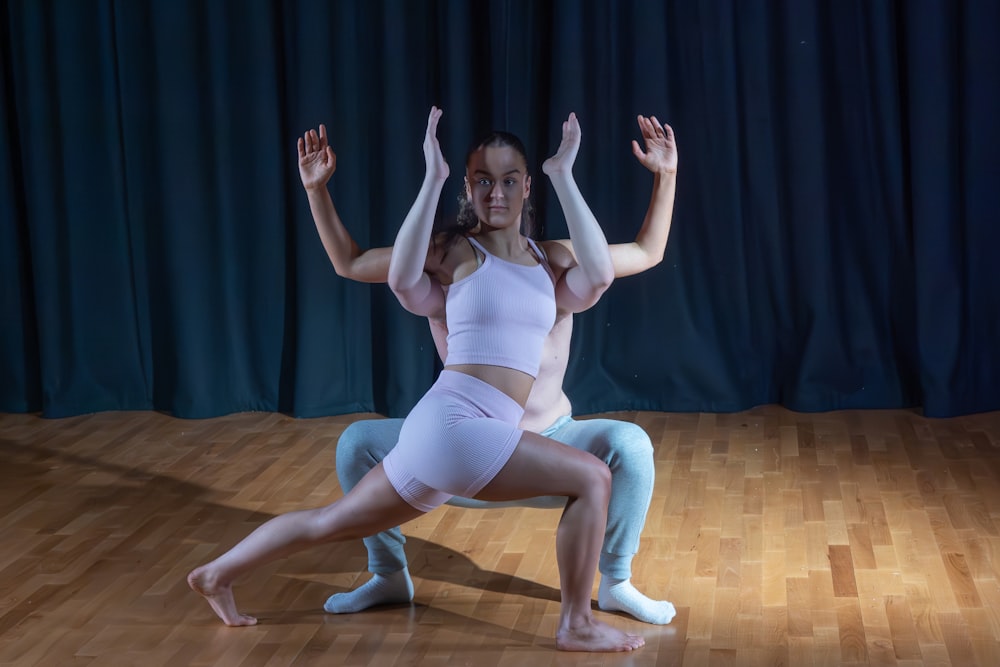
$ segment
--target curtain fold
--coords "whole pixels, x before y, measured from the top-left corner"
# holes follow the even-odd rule
[[[642,222],[654,178],[630,155],[637,114],[654,115],[675,128],[681,159],[674,222],[664,261],[650,271],[617,281],[594,308],[577,316],[566,388],[578,413],[627,409],[727,412],[775,402],[802,411],[915,406],[936,417],[1000,409],[1000,278],[996,156],[1000,150],[998,69],[1000,2],[850,0],[843,2],[532,0],[458,1],[248,1],[4,0],[0,34],[0,410],[58,416],[106,410],[156,409],[192,419],[248,410],[276,410],[303,417],[364,411],[405,415],[441,368],[425,321],[403,311],[385,285],[359,285],[336,276],[319,241],[297,173],[295,141],[307,130],[325,124],[339,161],[329,189],[344,222],[361,247],[390,245],[423,179],[422,136],[431,104],[444,108],[439,135],[452,174],[442,195],[441,218],[455,215],[466,151],[474,140],[493,128],[514,131],[528,146],[534,204],[546,238],[566,237],[566,225],[540,164],[558,147],[561,123],[571,110],[579,114],[584,138],[573,174],[612,243],[631,242]]]

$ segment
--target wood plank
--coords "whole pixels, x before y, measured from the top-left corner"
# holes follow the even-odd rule
[[[54,420],[0,414],[0,532],[0,665],[96,664],[281,666],[327,664],[335,654],[343,665],[620,665],[991,665],[1000,662],[1000,413],[930,420],[911,410],[852,411],[805,415],[772,405],[731,414],[615,413],[646,428],[655,447],[656,487],[633,571],[633,584],[655,598],[673,600],[679,614],[669,626],[648,626],[621,614],[596,613],[601,619],[644,635],[648,645],[631,656],[563,656],[552,649],[560,604],[554,542],[559,512],[518,508],[478,511],[444,507],[404,526],[416,601],[358,614],[330,616],[320,609],[327,596],[367,581],[366,556],[360,542],[330,545],[268,565],[236,586],[239,602],[263,621],[253,628],[225,628],[185,584],[184,575],[277,513],[324,504],[340,495],[333,452],[341,430],[364,414],[300,420],[277,414],[249,413],[204,420],[179,420],[157,413],[105,413]]]

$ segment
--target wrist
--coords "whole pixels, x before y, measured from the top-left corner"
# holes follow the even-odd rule
[[[567,170],[563,171],[557,171],[546,174],[554,188],[559,189],[572,187],[575,183],[575,179],[571,170]]]
[[[448,176],[448,172],[440,173],[429,171],[425,175],[425,183],[426,183],[435,187],[441,187],[446,181]]]

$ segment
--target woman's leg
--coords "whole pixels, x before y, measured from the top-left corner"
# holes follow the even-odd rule
[[[670,601],[650,599],[631,583],[633,558],[639,548],[641,535],[654,488],[654,472],[653,449],[648,435],[639,425],[629,422],[605,419],[573,420],[566,418],[542,434],[579,450],[588,452],[607,463],[612,477],[607,526],[598,568],[601,575],[598,598],[601,610],[622,611],[644,622],[655,624],[668,624],[677,613]]]
[[[423,514],[402,499],[390,484],[380,463],[346,495],[330,505],[321,508],[293,512],[277,516],[263,524],[222,556],[188,574],[188,582],[192,589],[204,596],[223,622],[232,626],[253,625],[257,620],[237,611],[231,585],[240,576],[266,563],[318,544],[360,538],[414,519]]]
[[[569,498],[559,524],[557,536],[557,552],[562,600],[560,623],[556,639],[557,647],[562,650],[583,651],[625,651],[637,648],[645,644],[642,637],[620,631],[595,619],[591,610],[591,594],[606,524],[611,477],[608,467],[594,456],[530,432],[524,432],[513,454],[501,470],[475,497],[482,500],[498,501],[511,500],[540,495],[563,495]]]

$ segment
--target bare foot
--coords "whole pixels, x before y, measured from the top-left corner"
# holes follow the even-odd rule
[[[559,650],[570,651],[603,652],[614,652],[629,651],[642,647],[645,643],[644,637],[624,632],[611,626],[591,618],[587,622],[572,626],[561,627],[557,633],[556,640],[556,645]]]
[[[207,566],[202,566],[189,573],[187,581],[191,589],[204,597],[217,615],[227,626],[251,626],[257,624],[257,618],[242,614],[236,609],[234,598],[230,584],[221,585],[213,581],[207,570]]]

